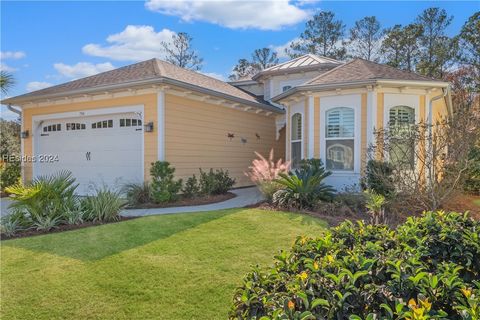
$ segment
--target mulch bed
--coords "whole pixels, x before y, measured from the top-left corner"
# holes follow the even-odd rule
[[[86,222],[81,224],[73,225],[61,225],[53,229],[48,231],[31,229],[17,232],[14,236],[8,237],[0,233],[0,240],[7,240],[11,239],[28,237],[47,234],[79,229],[85,228],[93,226],[116,223],[124,221],[131,220],[138,217],[119,217],[118,221],[106,222]]]
[[[152,203],[141,204],[134,206],[130,206],[125,209],[138,209],[161,208],[176,207],[189,206],[193,206],[200,205],[211,204],[228,200],[237,196],[229,191],[228,193],[219,195],[210,196],[194,198],[187,198],[180,196],[179,200],[174,202],[160,204]]]

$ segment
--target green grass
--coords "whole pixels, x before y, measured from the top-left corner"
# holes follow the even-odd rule
[[[146,217],[118,223],[35,237],[3,241],[1,247],[1,319],[195,319],[226,319],[234,290],[252,264],[259,264],[265,267],[273,264],[273,256],[280,250],[289,248],[297,235],[320,235],[326,227],[325,222],[310,217],[296,214],[265,211],[254,209],[237,209],[211,212]]]

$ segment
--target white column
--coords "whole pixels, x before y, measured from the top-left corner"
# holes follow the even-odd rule
[[[314,121],[315,117],[314,112],[314,97],[309,95],[308,100],[308,154],[308,158],[313,158],[314,156]]]
[[[163,90],[159,90],[157,94],[157,123],[158,131],[157,129],[158,145],[158,160],[163,161],[165,160],[165,94]]]

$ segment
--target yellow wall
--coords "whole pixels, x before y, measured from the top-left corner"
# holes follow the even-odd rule
[[[315,115],[314,122],[314,157],[316,158],[320,158],[320,99],[319,97],[315,97],[314,104],[314,117]]]
[[[255,151],[267,157],[270,149],[274,147],[276,157],[284,158],[285,141],[283,132],[281,139],[276,140],[275,131],[275,117],[238,110],[167,94],[165,98],[165,157],[176,169],[176,175],[180,178],[187,178],[195,173],[198,177],[198,169],[228,169],[232,177],[236,178],[237,182],[236,186],[252,185],[251,181],[244,175],[255,156]],[[231,140],[227,137],[227,133],[232,133],[236,136]],[[242,143],[241,138],[245,138],[248,142]],[[255,137],[257,132],[261,138]]]
[[[384,110],[384,93],[377,93],[377,105],[376,122],[375,129],[380,131],[383,130]],[[378,144],[377,153],[376,158],[377,156],[377,160],[379,160],[383,159],[383,150],[382,152],[383,147],[382,138],[383,137],[380,133],[376,135],[377,140],[376,143]]]
[[[367,95],[368,94],[364,93],[361,96],[361,169],[363,173],[363,171],[366,165],[367,149]]]
[[[157,121],[157,98],[156,94],[142,95],[93,101],[61,104],[43,107],[27,108],[23,110],[23,130],[27,130],[31,133],[29,137],[23,140],[24,144],[24,155],[31,156],[32,152],[33,131],[32,128],[32,116],[67,112],[87,110],[103,108],[114,107],[137,105],[144,104],[144,122],[154,122],[154,128],[158,128]],[[145,178],[149,176],[150,163],[156,160],[158,155],[157,148],[157,131],[149,133],[145,131],[144,136],[144,143],[145,153],[144,157],[145,169]],[[32,163],[24,163],[24,177],[27,181],[32,178]]]

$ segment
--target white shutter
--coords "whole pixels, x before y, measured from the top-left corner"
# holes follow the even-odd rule
[[[337,138],[354,137],[354,110],[351,108],[346,108],[342,107],[333,109],[327,112],[326,138]]]

